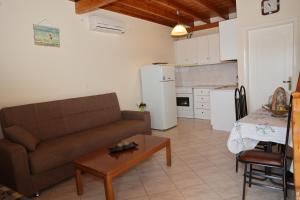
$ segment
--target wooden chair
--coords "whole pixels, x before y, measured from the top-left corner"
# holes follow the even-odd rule
[[[241,118],[242,118],[248,115],[247,103],[246,96],[246,91],[244,86],[242,85],[240,88],[240,106]]]
[[[287,194],[287,183],[286,178],[287,164],[286,162],[289,137],[290,126],[292,106],[292,98],[291,96],[290,101],[288,115],[287,127],[285,144],[285,148],[279,153],[270,152],[255,150],[250,150],[242,152],[239,157],[239,160],[245,164],[244,172],[243,195],[243,200],[245,199],[245,188],[247,182],[251,188],[251,185],[255,185],[264,187],[277,190],[283,190],[284,200],[286,200]],[[258,177],[268,178],[272,180],[282,180],[282,187],[273,185],[269,185],[256,182],[253,181],[253,176]],[[282,175],[276,175],[260,172],[256,170],[254,171],[252,166],[260,166],[270,168],[270,169],[274,168],[278,169],[282,171]],[[250,165],[250,168],[248,172],[248,165]],[[248,181],[247,179],[248,176]]]
[[[240,119],[241,118],[240,114],[241,116],[240,109],[240,92],[239,88],[236,88],[235,91],[235,107],[236,121]]]
[[[248,115],[247,109],[246,92],[244,86],[241,86],[240,89],[238,88],[235,89],[235,107],[236,121]]]
[[[239,88],[241,89],[237,88],[235,90],[235,107],[236,121],[248,115],[246,92],[245,88],[243,85]],[[256,148],[259,149],[264,150],[266,151],[268,143],[263,142],[259,142]],[[238,168],[239,156],[241,154],[237,154],[236,157],[236,172],[238,172]]]
[[[248,114],[243,113],[242,110],[242,104],[245,105],[244,102],[242,102],[241,92],[239,88],[236,88],[235,91],[235,107],[236,121],[237,121],[247,115]],[[239,154],[237,154],[236,157],[236,172],[238,172],[238,166],[239,158]]]

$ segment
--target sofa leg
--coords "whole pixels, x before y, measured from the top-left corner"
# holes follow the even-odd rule
[[[34,197],[40,197],[40,192],[36,192],[34,195]]]

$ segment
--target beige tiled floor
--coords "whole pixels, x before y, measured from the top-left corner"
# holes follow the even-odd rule
[[[235,156],[228,151],[226,145],[228,133],[212,130],[209,121],[188,119],[180,119],[177,127],[165,132],[154,131],[154,134],[171,138],[172,148],[172,167],[167,167],[165,163],[165,152],[163,151],[158,153],[150,159],[144,162],[122,176],[114,180],[114,188],[116,199],[121,200],[188,200],[238,200],[242,199],[242,167],[241,163],[239,173],[235,173]],[[40,199],[45,200],[104,200],[105,198],[102,180],[86,174],[83,175],[84,185],[84,195],[80,197],[76,195],[75,183],[74,179],[68,180],[41,193]],[[246,200],[278,200],[282,199],[282,192],[254,187],[247,189]],[[289,194],[290,198],[293,195]]]

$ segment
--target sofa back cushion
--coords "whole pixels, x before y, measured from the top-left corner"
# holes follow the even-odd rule
[[[22,127],[38,138],[43,141],[76,132],[110,123],[121,119],[121,113],[117,97],[115,93],[111,93],[107,94],[75,98],[55,101],[40,103],[4,108],[0,111],[0,119],[2,127],[4,130],[4,137],[5,135],[5,128],[16,125]]]

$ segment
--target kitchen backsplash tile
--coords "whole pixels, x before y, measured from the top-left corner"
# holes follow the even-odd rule
[[[238,80],[237,77],[238,72],[237,69],[237,63],[235,62],[231,62],[229,63],[224,63],[212,65],[208,65],[192,67],[177,67],[176,70],[176,85],[179,86],[185,86],[206,85],[232,85],[236,84]]]

